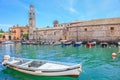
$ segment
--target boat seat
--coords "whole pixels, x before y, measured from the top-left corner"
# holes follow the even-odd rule
[[[68,68],[68,66],[60,64],[48,63],[45,64],[39,67],[39,69],[61,69]]]
[[[26,66],[33,61],[29,61],[27,62],[26,62],[20,65],[21,66]]]
[[[19,62],[20,61],[14,60],[10,62],[6,62],[8,63],[15,64]]]
[[[28,63],[28,67],[36,67],[36,68],[46,63],[42,61],[32,61],[29,65]]]

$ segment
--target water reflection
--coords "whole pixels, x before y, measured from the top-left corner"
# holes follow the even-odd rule
[[[51,76],[53,77],[47,76],[36,76],[28,74],[27,74],[13,70],[14,69],[7,68],[1,72],[5,73],[3,74],[9,74],[15,78],[13,79],[17,78],[15,79],[24,80],[78,80],[78,78],[69,77],[65,76]],[[4,77],[5,80],[8,79],[8,80],[12,80],[9,76],[7,77],[8,76]],[[13,72],[14,71],[14,74]]]
[[[16,54],[20,54],[22,50],[21,48],[21,44],[4,44],[6,45],[1,45],[1,53],[2,51],[4,55],[8,54],[6,55]]]
[[[12,50],[14,45],[12,44],[5,44],[7,45],[2,45],[2,52],[4,52],[4,54],[9,54],[13,52],[11,52]]]

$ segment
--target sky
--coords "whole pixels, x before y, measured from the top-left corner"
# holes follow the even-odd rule
[[[120,0],[0,0],[0,29],[3,29],[4,31],[8,31],[9,27],[12,27],[13,25],[17,25],[17,24],[21,26],[28,25],[28,13],[30,4],[33,4],[36,12],[36,27],[38,28],[42,28],[48,26],[53,26],[53,21],[58,19],[59,23],[65,23],[75,21],[83,21],[96,19],[109,18],[114,18],[119,17],[120,19]]]

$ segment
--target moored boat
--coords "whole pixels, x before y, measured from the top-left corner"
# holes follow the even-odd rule
[[[2,41],[2,44],[14,44],[16,42],[9,40],[7,41]]]
[[[52,44],[54,45],[61,45],[61,42],[59,41],[57,41]]]
[[[74,47],[81,46],[82,45],[82,41],[77,41],[76,42],[75,41],[73,45]]]
[[[120,46],[120,41],[116,43],[118,43],[118,46]]]
[[[80,64],[76,64],[76,65],[65,63],[52,61],[40,60],[26,59],[22,58],[10,57],[9,55],[5,55],[2,61],[2,65],[4,65],[15,70],[25,73],[39,76],[78,76],[82,71],[82,65]]]
[[[61,42],[62,46],[68,46],[72,44],[74,42],[66,40],[62,40]]]
[[[108,45],[109,44],[105,41],[101,42],[101,44],[102,47],[107,47]]]
[[[91,47],[96,45],[96,42],[94,41],[92,42],[88,42],[86,45],[86,47]]]

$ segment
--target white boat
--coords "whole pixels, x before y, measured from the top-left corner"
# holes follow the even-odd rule
[[[105,41],[101,42],[101,44],[102,47],[107,47],[108,45],[109,44]]]
[[[56,45],[61,45],[61,42],[59,41],[57,41],[53,44]]]
[[[73,45],[74,47],[82,45],[82,41],[76,41]]]
[[[2,44],[14,44],[14,42],[9,40],[7,41],[2,41]]]
[[[118,46],[120,46],[120,42],[118,42]]]
[[[80,64],[72,65],[72,64],[57,62],[53,61],[39,60],[28,59],[20,58],[10,57],[9,55],[5,55],[2,62],[2,65],[4,65],[15,70],[25,73],[39,76],[78,76],[82,71],[82,65]]]

